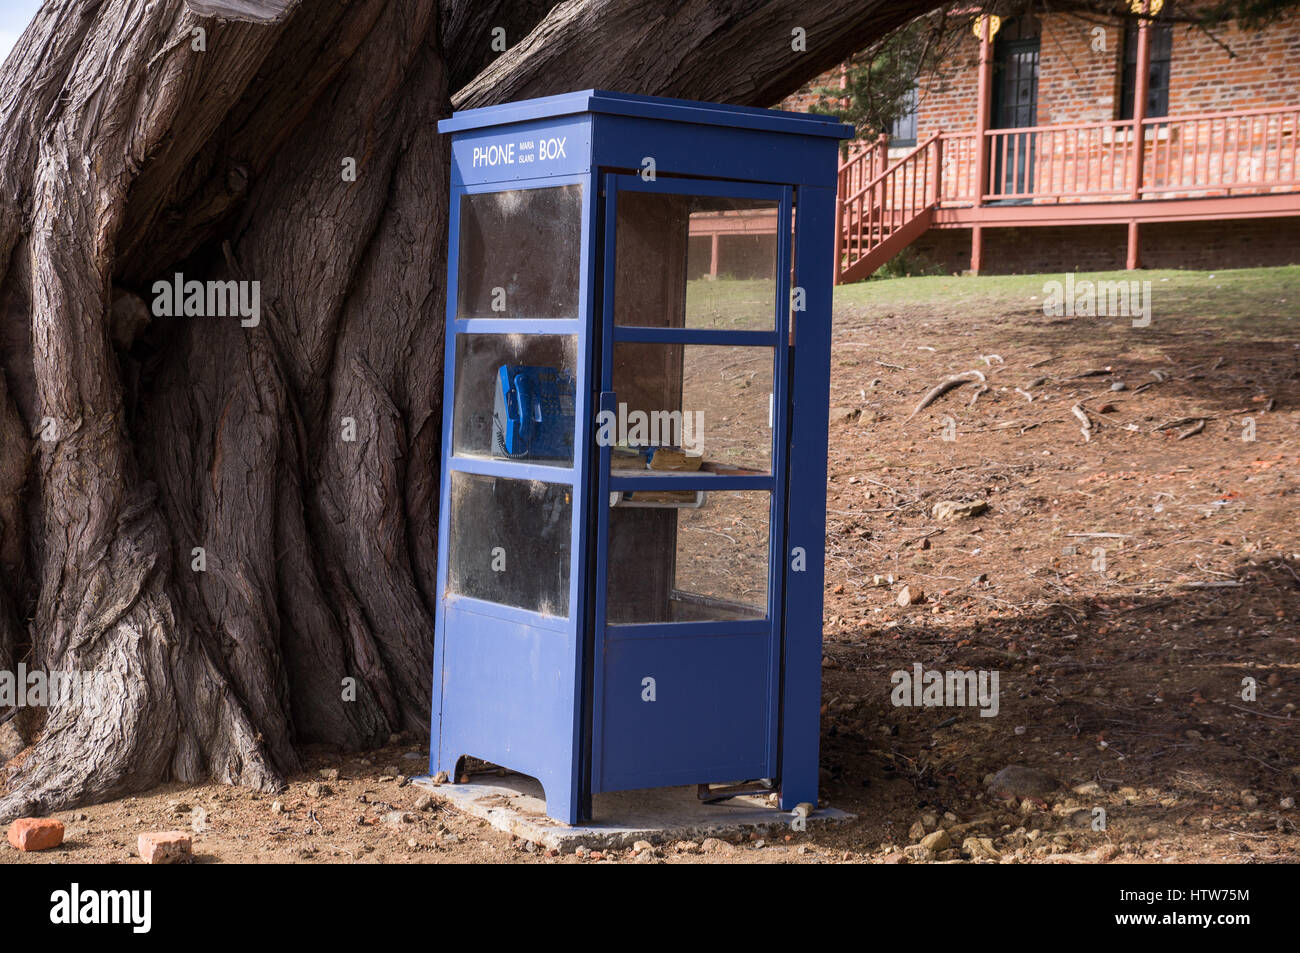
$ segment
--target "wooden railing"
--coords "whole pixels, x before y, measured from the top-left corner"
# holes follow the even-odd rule
[[[862,262],[872,256],[896,234],[934,206],[938,200],[938,170],[942,168],[942,140],[936,132],[904,157],[886,168],[855,191],[841,198],[836,248],[841,275],[859,270]]]
[[[986,182],[976,182],[980,146],[974,133],[936,133],[893,165],[884,165],[884,152],[878,145],[854,154],[841,165],[837,241],[838,278],[863,274],[862,260],[877,253],[891,237],[936,206],[958,207],[1010,202],[1033,205],[1084,202],[1152,200],[1300,192],[1300,105],[1275,108],[1144,119],[1141,124],[1126,120],[987,130],[983,146],[988,150]]]
[[[888,137],[883,137],[870,144],[850,143],[848,154],[839,166],[838,185],[838,195],[845,196],[857,193],[888,167]]]
[[[1300,146],[1300,106],[1272,109],[1144,119],[1139,140],[1133,120],[990,130],[986,133],[990,155],[984,201],[1093,201],[1240,194],[1292,189],[1300,185],[1297,169],[1297,151]],[[1143,150],[1139,183],[1136,150],[1140,141]]]
[[[1238,194],[1293,190],[1300,187],[1300,105],[1267,110],[1206,114],[1170,120],[1149,119],[1144,123],[1148,154],[1141,190],[1143,196],[1170,197],[1170,193]]]

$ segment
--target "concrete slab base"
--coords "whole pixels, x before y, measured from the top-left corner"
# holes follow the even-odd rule
[[[789,831],[795,815],[773,808],[762,797],[738,797],[709,805],[699,800],[694,787],[659,788],[594,795],[592,823],[574,828],[546,816],[542,785],[531,777],[512,773],[460,784],[434,785],[428,776],[415,778],[411,781],[457,809],[484,820],[495,828],[567,854],[580,847],[599,850],[629,847],[636,841],[659,843],[722,837],[740,832]],[[806,820],[809,827],[850,820],[855,816],[833,808],[821,808]]]

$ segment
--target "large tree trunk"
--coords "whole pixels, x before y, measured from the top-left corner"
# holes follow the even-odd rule
[[[0,72],[0,668],[115,672],[117,688],[100,711],[58,705],[24,728],[35,740],[0,788],[0,820],[146,788],[166,779],[216,779],[274,790],[297,765],[296,745],[314,740],[356,749],[429,724],[449,152],[434,125],[455,103],[468,106],[589,87],[767,105],[858,48],[936,4],[931,0],[690,0],[683,2],[493,0],[47,0]],[[235,318],[151,317],[152,284],[181,271],[187,280],[259,280],[263,320],[252,328]],[[793,28],[807,30],[808,52],[791,50]],[[505,29],[509,51],[492,50],[494,28]],[[356,182],[341,175],[346,157],[356,159]],[[355,420],[356,440],[344,440],[344,418]]]

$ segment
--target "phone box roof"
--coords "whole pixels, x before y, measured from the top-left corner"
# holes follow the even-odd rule
[[[461,111],[438,123],[439,131],[453,135],[453,183],[468,184],[581,173],[595,167],[639,169],[650,156],[661,173],[835,187],[838,151],[831,144],[853,135],[853,128],[829,116],[594,90],[587,90]]]

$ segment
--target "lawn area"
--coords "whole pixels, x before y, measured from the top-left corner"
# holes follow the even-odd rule
[[[1215,326],[1234,334],[1296,333],[1300,320],[1300,265],[1276,268],[1240,269],[1211,272],[1168,270],[1152,270],[1076,273],[1076,280],[1150,282],[1153,318],[1190,319],[1213,315]],[[1064,282],[1065,274],[964,277],[945,276],[897,278],[865,281],[835,288],[836,316],[846,309],[865,306],[889,308],[919,306],[932,310],[948,307],[974,308],[980,311],[1021,311],[1041,314],[1046,282]]]

